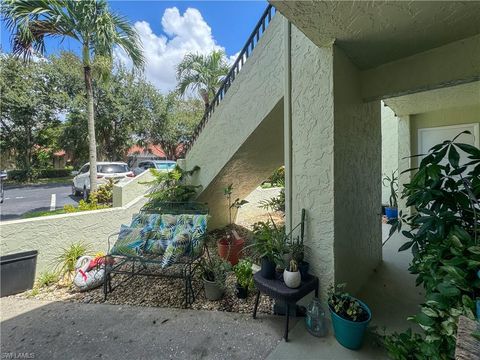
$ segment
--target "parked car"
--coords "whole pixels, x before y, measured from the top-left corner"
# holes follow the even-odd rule
[[[131,171],[126,163],[122,162],[97,162],[97,184],[103,184],[107,183],[108,179],[112,178],[116,180],[121,180],[128,177],[131,178],[135,176],[134,172]],[[74,175],[72,187],[72,193],[76,196],[83,195],[84,200],[88,199],[88,195],[90,191],[90,166],[88,162],[77,172],[75,171],[71,173]]]
[[[145,161],[139,162],[137,167],[133,169],[133,170],[136,176],[137,175],[151,168],[153,168],[162,171],[168,171],[174,169],[176,165],[176,162],[171,160],[147,160]]]

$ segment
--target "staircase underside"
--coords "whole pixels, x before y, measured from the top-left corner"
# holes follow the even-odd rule
[[[207,202],[212,216],[209,222],[209,228],[218,228],[228,223],[228,205],[222,189],[233,183],[233,199],[239,198],[243,199],[248,195],[279,167],[284,164],[283,114],[283,98],[277,104],[250,136],[246,140],[230,160],[221,170],[214,179],[200,194],[199,201]]]
[[[233,183],[233,199],[244,198],[249,194],[278,167],[284,163],[283,112],[284,77],[284,23],[281,16],[275,16],[229,88],[226,94],[219,103],[186,155],[185,164],[187,170],[199,165],[200,169],[192,179],[192,184],[202,186],[198,200],[208,203],[212,217],[209,223],[209,228],[218,228],[228,223],[228,208],[223,189]]]

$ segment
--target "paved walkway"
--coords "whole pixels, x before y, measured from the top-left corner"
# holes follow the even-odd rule
[[[82,304],[6,298],[1,300],[1,358],[15,358],[8,354],[13,353],[24,358],[47,359],[201,359],[264,359],[275,347],[281,339],[284,322],[277,317],[263,315],[256,320],[251,319],[251,315],[242,315],[233,313],[109,305],[105,304]]]

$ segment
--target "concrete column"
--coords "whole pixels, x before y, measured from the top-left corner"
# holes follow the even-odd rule
[[[307,210],[306,243],[308,247],[307,256],[312,272],[320,277],[321,296],[325,296],[328,285],[334,282],[347,282],[351,291],[356,291],[368,278],[381,260],[381,185],[379,180],[381,173],[381,139],[380,102],[363,103],[361,96],[361,83],[359,72],[344,54],[332,45],[328,47],[319,48],[304,36],[299,30],[292,26],[291,95],[292,121],[292,227],[299,222],[302,207]]]
[[[411,173],[401,173],[404,171],[412,167],[411,158],[411,141],[410,118],[409,114],[398,118],[398,156],[399,178],[399,202],[398,200],[399,211],[403,211],[401,212],[409,214],[411,209],[406,207],[406,201],[400,198],[403,191],[404,184],[409,183],[411,178]]]
[[[291,79],[291,23],[284,17],[284,57],[285,61],[284,68],[285,75],[284,80],[284,153],[285,179],[285,221],[286,233],[289,233],[292,227],[292,147],[292,121],[291,92],[292,88]]]
[[[366,282],[382,259],[381,218],[381,184],[379,180],[381,175],[381,106],[380,101],[363,102],[361,94],[361,83],[359,70],[339,48],[334,47],[334,209],[334,233],[335,283],[346,283],[350,291],[355,292]]]
[[[392,110],[382,102],[381,111],[381,121],[382,143],[382,175],[380,180],[381,182],[385,174],[386,175],[390,176],[396,169],[398,173],[398,148],[399,144],[398,131],[399,121]],[[382,204],[389,204],[390,190],[389,186],[382,186]]]
[[[300,220],[302,207],[306,209],[307,218],[306,227],[306,260],[310,262],[311,272],[319,276],[323,296],[329,284],[334,281],[334,176],[333,172],[334,162],[334,132],[333,71],[333,47],[319,48],[308,39],[296,27],[292,26],[291,41],[292,54],[291,61],[291,68],[292,148],[292,225],[295,226]]]

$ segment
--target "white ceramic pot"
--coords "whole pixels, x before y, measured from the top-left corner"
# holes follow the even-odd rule
[[[290,288],[297,288],[300,286],[301,282],[301,275],[299,271],[293,272],[292,272],[285,270],[283,274],[283,278],[286,286]]]

